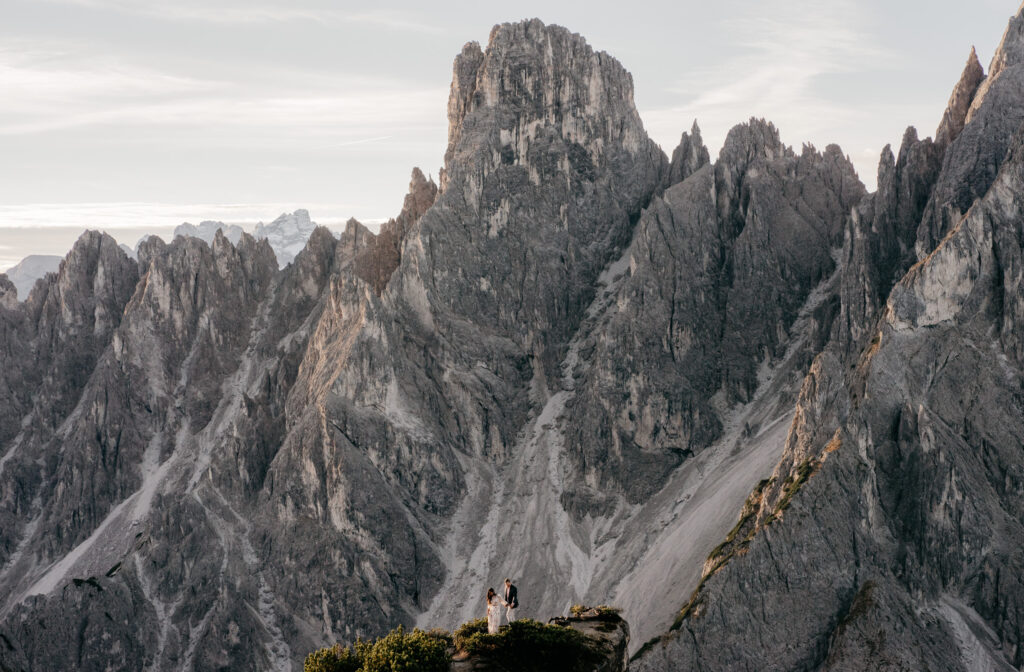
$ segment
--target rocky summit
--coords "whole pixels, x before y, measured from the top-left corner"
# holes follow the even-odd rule
[[[789,148],[773,123],[754,118],[732,129],[714,163],[695,123],[669,156],[648,138],[633,102],[633,80],[619,62],[564,28],[534,20],[495,26],[486,46],[469,42],[455,58],[448,108],[449,138],[437,184],[415,168],[401,209],[377,234],[351,219],[339,240],[300,210],[248,234],[206,222],[199,234],[143,241],[132,259],[108,235],[89,233],[26,296],[0,277],[0,670],[300,670],[307,652],[415,626],[452,628],[481,615],[487,583],[513,576],[526,618],[565,612],[572,603],[618,604],[629,622],[629,670],[1024,670],[1024,46],[1024,12],[1014,17],[986,75],[973,50],[930,139],[909,128],[897,152],[883,150],[875,193],[868,193],[839,146]]]

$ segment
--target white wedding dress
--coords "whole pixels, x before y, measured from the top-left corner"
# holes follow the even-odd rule
[[[488,602],[487,613],[488,634],[497,634],[499,631],[502,603],[501,599],[496,595]]]

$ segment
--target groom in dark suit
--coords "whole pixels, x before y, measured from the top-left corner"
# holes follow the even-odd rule
[[[516,620],[516,611],[519,605],[516,586],[512,584],[510,579],[506,577],[505,582],[504,602],[507,607],[506,617],[508,624]]]

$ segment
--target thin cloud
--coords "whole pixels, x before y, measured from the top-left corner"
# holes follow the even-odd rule
[[[443,98],[435,90],[414,92],[400,91],[325,97],[262,98],[255,96],[241,96],[233,98],[203,97],[165,102],[142,102],[89,110],[73,109],[41,110],[30,118],[6,119],[0,114],[0,135],[22,135],[66,130],[91,126],[134,125],[157,128],[164,127],[276,129],[297,136],[352,135],[359,131],[387,130],[416,131],[443,126],[443,120],[436,112]],[[390,136],[376,136],[343,143],[353,145],[389,138]]]
[[[353,12],[323,7],[309,7],[297,6],[293,3],[277,5],[255,5],[208,2],[153,2],[149,0],[48,0],[55,3],[76,5],[93,9],[133,14],[163,20],[201,22],[221,24],[252,24],[297,21],[306,21],[326,25],[353,24],[379,27],[399,31],[422,33],[441,33],[443,28],[429,22],[418,12],[381,9]]]
[[[197,223],[204,220],[211,220],[251,227],[260,221],[269,222],[282,213],[304,208],[309,210],[314,221],[328,227],[342,226],[350,216],[351,211],[364,206],[356,203],[283,203],[189,204],[129,202],[106,203],[30,204],[0,205],[0,228],[57,228],[69,226],[105,230],[173,227],[185,222]]]
[[[337,144],[336,147],[343,147],[363,144],[375,142],[389,139],[393,136],[387,135],[389,136],[381,136],[350,141]]]
[[[853,107],[821,90],[821,83],[830,76],[862,72],[884,67],[893,54],[875,40],[863,25],[859,4],[843,0],[826,3],[803,0],[783,2],[777,0],[752,4],[749,10],[727,20],[723,29],[736,43],[729,51],[734,54],[715,67],[688,71],[669,90],[682,99],[677,105],[644,111],[643,118],[655,137],[668,139],[670,148],[693,119],[697,119],[712,152],[720,148],[730,127],[755,115],[775,121],[786,137],[821,143],[839,140],[830,133],[854,127],[878,112],[878,103],[868,102]],[[874,167],[859,154],[854,158],[863,179],[872,180]]]
[[[95,55],[87,49],[49,49],[20,41],[0,41],[0,87],[5,93],[5,103],[0,113],[0,135],[28,135],[96,126],[129,125],[152,127],[266,129],[297,135],[351,138],[353,144],[385,138],[398,131],[413,131],[444,126],[443,110],[448,93],[445,88],[426,88],[413,82],[297,72],[278,73],[279,81],[290,82],[291,89],[267,95],[267,87],[240,79],[236,81],[205,80],[123,63],[109,57]]]
[[[218,83],[199,80],[191,77],[180,76],[122,63],[109,57],[99,56],[68,46],[59,48],[16,39],[8,39],[0,42],[0,84],[5,92],[4,110],[16,109],[22,105],[61,103],[69,98],[130,97],[177,94],[218,89]]]

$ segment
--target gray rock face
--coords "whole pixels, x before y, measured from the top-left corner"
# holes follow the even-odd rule
[[[847,223],[843,248],[840,317],[836,333],[837,342],[847,355],[864,344],[875,330],[875,322],[893,285],[915,263],[914,242],[919,223],[940,173],[943,149],[929,139],[919,140],[915,129],[911,127],[905,133],[897,161],[888,146],[883,150],[878,169],[878,191],[867,198],[852,214]]]
[[[681,182],[704,166],[710,163],[710,157],[707,149],[704,145],[697,122],[695,121],[690,132],[682,134],[680,143],[673,152],[668,175],[668,187]]]
[[[992,184],[1005,157],[1013,134],[1024,120],[1024,36],[1021,32],[1024,20],[1019,13],[1012,21],[991,63],[989,75],[978,85],[965,118],[965,127],[945,152],[942,170],[918,229],[916,247],[918,259],[923,259],[955,225],[975,200],[984,195]],[[950,109],[958,109],[970,85],[978,76],[970,60],[963,77],[952,97]],[[945,117],[939,133],[944,132]]]
[[[1019,578],[1024,560],[1024,447],[1019,268],[1023,240],[1019,214],[1024,193],[1024,156],[1019,133],[1005,136],[1008,98],[992,98],[1006,81],[992,85],[978,111],[951,144],[932,188],[941,148],[908,133],[896,165],[883,153],[878,192],[856,211],[848,229],[841,296],[843,313],[832,342],[818,355],[803,385],[784,454],[772,476],[753,490],[735,528],[707,559],[700,585],[683,608],[676,629],[647,645],[629,669],[785,670],[796,669],[853,670],[901,669],[1016,670],[1024,666],[1024,634],[1017,605],[1024,604],[1024,586]],[[925,198],[932,207],[960,168],[949,152],[983,161],[998,146],[1006,147],[997,174],[940,243],[915,266],[902,260],[913,226]],[[1001,77],[1012,71],[1011,56],[1002,55]],[[1015,18],[1001,53],[1021,21]],[[893,270],[900,278],[888,286]]]
[[[968,669],[972,661],[989,669],[1017,669],[1022,663],[1021,626],[1013,606],[1024,600],[1024,585],[1017,578],[1021,568],[1021,467],[1020,360],[989,335],[1006,329],[1007,313],[997,309],[1009,278],[994,278],[1002,261],[1020,254],[1020,230],[1016,216],[1024,175],[1021,164],[1010,158],[992,190],[923,265],[914,268],[893,290],[875,343],[862,356],[853,374],[827,353],[819,357],[801,395],[786,452],[770,483],[752,496],[753,503],[730,544],[709,559],[706,583],[690,602],[680,630],[647,649],[635,663],[636,670],[684,669],[689,666],[726,670],[852,669]],[[762,606],[757,612],[737,608],[753,594]],[[752,650],[750,639],[764,643]]]
[[[540,376],[557,378],[557,365],[594,294],[593,283],[614,253],[628,242],[633,224],[659,186],[668,164],[663,154],[646,135],[633,103],[632,78],[614,58],[593,51],[579,35],[534,21],[496,26],[485,53],[469,44],[457,58],[449,108],[451,135],[438,204],[421,220],[419,238],[425,246],[422,262],[432,298],[440,310],[471,318],[499,337],[509,339]],[[439,250],[459,250],[459,254],[434,253]]]
[[[580,386],[566,430],[569,449],[581,472],[580,489],[566,494],[578,516],[608,500],[600,494],[621,489],[632,504],[646,501],[685,458],[707,447],[720,436],[726,408],[751,400],[758,385],[758,367],[782,359],[790,342],[788,333],[812,290],[835,270],[831,249],[840,243],[844,219],[865,193],[849,162],[835,146],[821,154],[808,146],[799,157],[781,143],[773,126],[754,120],[731,131],[717,165],[704,167],[669,190],[644,213],[628,255],[629,274],[617,296],[617,308],[596,331],[582,356],[594,362]],[[821,319],[827,326],[834,311],[826,306]],[[693,154],[707,157],[706,149]]]
[[[976,51],[973,47],[960,80],[954,89],[936,134],[936,144],[944,148],[950,144],[958,136],[965,126],[972,102],[979,87],[985,79],[984,71],[977,57]]]
[[[373,286],[375,292],[379,295],[384,291],[392,275],[400,264],[402,247],[406,237],[413,226],[433,204],[437,197],[437,188],[432,179],[428,181],[419,168],[414,167],[408,193],[405,198],[402,210],[398,217],[390,220],[382,225],[372,244],[360,253],[355,263],[355,273]]]
[[[0,307],[10,310],[15,308],[18,302],[18,294],[16,286],[9,279],[5,274],[0,274]]]

